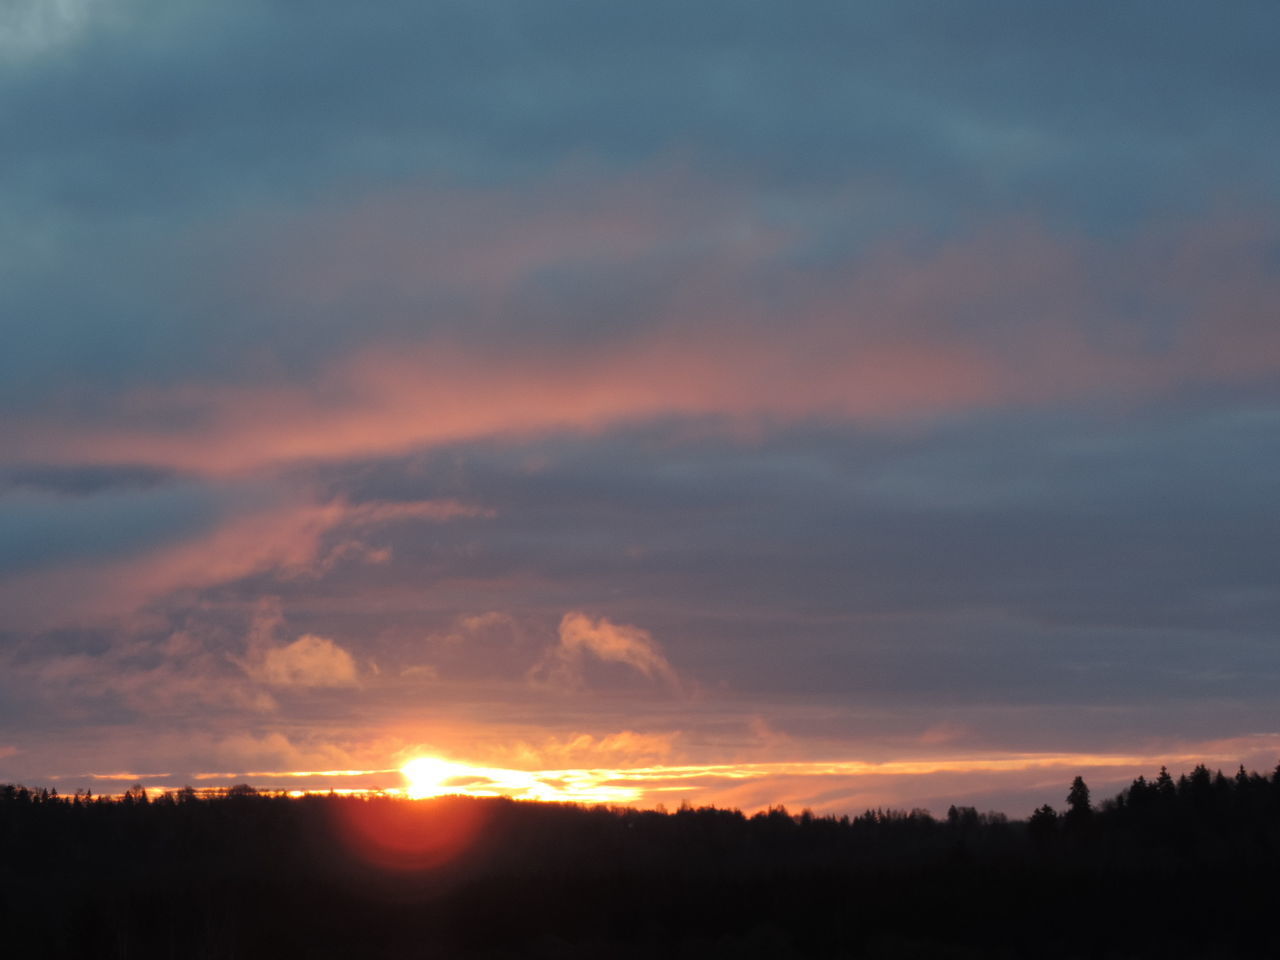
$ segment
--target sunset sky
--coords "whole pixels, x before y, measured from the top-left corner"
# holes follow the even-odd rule
[[[1275,767],[1280,750],[1280,4],[1260,2],[870,2],[399,0],[6,0],[0,22],[0,781],[117,793],[129,786],[403,787],[402,764],[429,755],[444,787],[542,798],[859,811],[868,807],[1059,808],[1076,773],[1103,795],[1164,764]]]

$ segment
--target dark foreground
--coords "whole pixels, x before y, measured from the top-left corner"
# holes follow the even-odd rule
[[[149,958],[719,958],[855,957],[876,958],[1223,958],[1280,956],[1280,930],[1271,918],[1280,893],[1280,775],[1222,777],[1200,767],[1188,777],[1142,782],[1095,811],[1078,779],[1064,816],[1043,808],[1027,823],[956,807],[941,821],[922,813],[870,812],[854,820],[688,808],[672,814],[457,798],[417,801],[323,797],[288,799],[237,788],[214,799],[187,792],[148,802],[139,794],[108,802],[0,786],[0,947],[7,956]]]

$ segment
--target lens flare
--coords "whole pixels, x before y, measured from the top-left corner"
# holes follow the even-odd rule
[[[419,800],[384,795],[363,798],[350,796],[335,806],[339,833],[348,849],[364,862],[383,870],[394,872],[435,870],[459,861],[473,846],[484,831],[486,821],[493,811],[492,807],[471,798],[438,797]]]

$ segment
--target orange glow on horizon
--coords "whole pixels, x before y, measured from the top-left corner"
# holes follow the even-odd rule
[[[448,794],[454,791],[449,788],[452,781],[465,778],[470,769],[463,764],[453,763],[430,756],[419,756],[405,763],[400,771],[406,779],[405,795],[415,799],[420,799]]]
[[[1200,754],[1150,756],[1076,753],[1027,753],[886,761],[837,760],[833,761],[785,761],[562,769],[534,771],[476,765],[419,754],[400,767],[407,786],[382,792],[417,799],[445,796],[504,797],[548,802],[635,805],[660,799],[663,794],[711,789],[717,785],[779,778],[831,778],[924,777],[940,774],[1014,773],[1068,769],[1133,769],[1136,774],[1164,764],[1194,764],[1206,759]]]
[[[619,770],[531,771],[479,766],[427,756],[418,756],[405,763],[401,770],[407,782],[402,794],[417,799],[449,795],[484,797],[503,796],[549,802],[608,803],[626,804],[640,801],[642,792],[639,788],[607,782],[618,779]]]
[[[572,803],[651,807],[676,795],[693,803],[738,807],[748,812],[775,804],[810,804],[830,810],[852,810],[870,806],[910,804],[912,796],[954,795],[958,802],[973,788],[972,777],[989,778],[992,789],[1014,789],[1019,778],[1030,788],[1053,783],[1068,771],[1115,782],[1153,772],[1165,764],[1173,771],[1200,763],[1234,766],[1257,755],[1274,751],[1280,737],[1270,736],[1188,745],[1167,753],[978,752],[961,755],[915,756],[889,760],[781,760],[717,763],[642,763],[542,769],[483,765],[424,752],[403,754],[400,766],[354,769],[222,771],[189,774],[190,779],[211,796],[235,783],[249,783],[266,793],[280,792],[295,796],[315,793],[422,800],[455,796]],[[153,782],[161,777],[122,773],[93,775],[125,784],[148,778],[148,791],[176,789],[179,784],[163,785]]]

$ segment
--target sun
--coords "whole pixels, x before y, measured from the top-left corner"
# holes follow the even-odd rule
[[[464,765],[450,762],[432,756],[419,756],[408,761],[400,769],[407,781],[406,794],[410,797],[417,799],[436,796],[451,792],[449,781],[465,774],[467,769]]]
[[[534,771],[482,766],[419,754],[406,762],[399,768],[406,782],[401,794],[414,800],[441,796],[502,797],[550,802],[597,803],[634,803],[642,795],[639,787],[621,781],[627,779],[627,771],[606,769]]]

